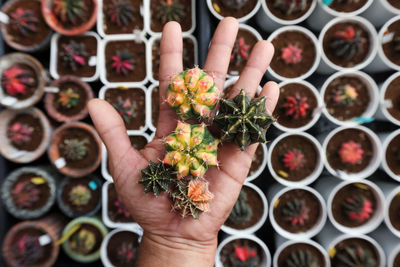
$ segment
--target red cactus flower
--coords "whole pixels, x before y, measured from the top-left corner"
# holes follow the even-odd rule
[[[290,116],[296,119],[300,117],[304,117],[306,116],[309,105],[307,102],[307,97],[300,97],[297,93],[295,97],[291,96],[286,97],[283,107],[286,110],[285,113],[286,116]]]
[[[338,152],[342,162],[345,163],[353,164],[353,165],[361,162],[363,158],[364,150],[362,149],[360,144],[353,141],[348,141],[350,142],[346,142],[342,143],[340,150]]]
[[[31,140],[34,129],[28,125],[18,122],[14,122],[11,126],[8,131],[8,136],[12,143],[19,145],[30,142]]]
[[[112,59],[112,68],[119,74],[123,73],[121,74],[125,75],[127,74],[134,69],[134,60],[133,56],[128,50],[125,50],[121,51],[117,51],[117,55],[113,56]]]
[[[240,261],[245,262],[250,258],[253,258],[257,256],[257,252],[254,248],[254,250],[249,249],[249,247],[245,245],[243,246],[236,246],[234,251],[235,255]]]
[[[359,195],[354,195],[354,196],[346,198],[343,206],[347,215],[350,220],[354,220],[360,222],[362,222],[369,219],[373,213],[374,211],[372,206],[373,206],[371,201]]]
[[[299,63],[302,59],[302,49],[294,45],[290,44],[288,46],[281,49],[281,59],[287,64],[294,64]]]
[[[8,94],[12,96],[14,96],[18,94],[25,94],[27,89],[27,87],[31,87],[34,83],[34,79],[28,71],[21,68],[17,66],[14,66],[10,68],[3,71],[2,76],[1,83],[3,88],[5,88]]]
[[[303,165],[304,163],[304,154],[300,151],[296,149],[294,149],[289,151],[284,155],[283,162],[286,168],[290,169],[291,170],[297,169]]]
[[[353,27],[350,26],[348,27],[343,31],[338,31],[334,34],[338,37],[346,40],[350,40],[354,38],[355,36],[355,31]]]

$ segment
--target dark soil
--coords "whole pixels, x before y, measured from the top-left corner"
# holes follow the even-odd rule
[[[69,108],[65,107],[59,102],[60,96],[59,94],[56,94],[54,98],[53,104],[55,108],[58,112],[70,117],[80,113],[82,110],[86,108],[87,100],[88,102],[88,97],[85,90],[77,83],[76,83],[69,81],[68,82],[62,83],[58,86],[60,92],[65,91],[70,88],[74,90],[75,93],[79,94],[80,97],[76,106]]]
[[[264,208],[263,203],[261,198],[256,191],[249,187],[245,186],[241,189],[246,193],[247,197],[247,199],[246,203],[251,207],[252,213],[252,214],[249,220],[245,222],[241,223],[236,223],[228,219],[225,223],[226,226],[239,230],[248,228],[256,224],[261,218],[263,214]]]
[[[61,134],[62,135],[60,143],[58,144],[59,152],[60,156],[64,157],[66,161],[66,166],[69,168],[74,168],[81,169],[86,168],[94,164],[98,158],[99,148],[94,138],[91,133],[83,129],[77,128],[71,128],[63,131]],[[83,159],[74,161],[69,159],[65,158],[64,140],[68,139],[77,139],[81,141],[86,139],[88,141],[86,144],[87,151],[87,155]]]
[[[293,233],[298,233],[305,232],[313,228],[317,224],[320,217],[322,208],[320,203],[316,196],[309,192],[305,190],[299,189],[293,189],[285,193],[278,199],[279,201],[277,205],[275,206],[275,203],[271,203],[274,205],[273,215],[278,225],[287,231]],[[299,224],[293,226],[290,221],[287,220],[283,214],[283,209],[286,203],[287,203],[296,199],[303,200],[307,208],[309,208],[308,219],[306,219],[303,225]]]
[[[213,7],[215,4],[219,6],[220,10],[220,12],[218,12],[221,16],[226,17],[231,16],[237,18],[241,18],[245,16],[251,12],[255,7],[257,3],[257,0],[247,0],[247,3],[241,8],[236,10],[225,6],[224,4],[224,0],[212,0]]]
[[[373,212],[370,218],[372,218],[374,214],[377,205],[377,201],[374,195],[373,191],[368,185],[361,183],[354,183],[347,185],[339,190],[335,195],[332,202],[332,212],[333,216],[338,223],[344,226],[349,227],[358,227],[367,223],[370,219],[365,220],[361,222],[354,220],[349,219],[347,215],[344,210],[343,205],[348,197],[352,197],[358,195],[362,196],[371,201],[372,205]]]
[[[344,251],[346,247],[355,246],[353,245],[359,246],[365,250],[368,250],[370,253],[375,259],[376,263],[375,267],[381,266],[380,265],[379,254],[376,248],[373,244],[366,240],[358,238],[350,238],[342,241],[338,243],[335,247],[336,252],[335,256],[331,259],[331,266],[334,267],[347,267],[348,265],[343,263],[339,258],[338,256],[340,253],[344,253]]]
[[[400,135],[397,135],[389,144],[386,151],[386,160],[387,164],[391,171],[395,173],[396,175],[400,175]]]
[[[400,191],[392,200],[390,204],[389,205],[389,215],[390,221],[394,228],[400,231]]]
[[[12,119],[8,125],[9,132],[12,125],[17,122],[28,125],[29,127],[33,128],[33,131],[31,135],[31,139],[29,142],[20,144],[15,143],[10,140],[11,144],[16,148],[19,150],[32,151],[34,151],[39,147],[43,140],[44,132],[43,126],[41,123],[40,119],[28,113],[19,113]],[[8,132],[8,137],[10,137],[10,135]]]
[[[105,34],[128,34],[133,33],[134,29],[143,30],[143,18],[140,14],[140,8],[143,4],[143,0],[129,0],[135,11],[133,17],[132,21],[126,25],[120,26],[115,23],[111,22],[110,16],[107,15],[107,11],[112,5],[112,0],[104,0],[103,3],[103,27]]]
[[[141,150],[142,149],[146,146],[148,142],[146,138],[142,136],[129,136],[129,138],[133,147],[137,150]]]
[[[277,122],[283,126],[290,128],[299,128],[309,123],[313,118],[313,114],[314,110],[318,107],[318,102],[316,97],[312,90],[307,87],[301,84],[297,83],[290,83],[280,88],[280,93],[278,103],[274,113],[274,117],[277,118]],[[286,111],[284,107],[285,101],[286,103],[286,98],[291,96],[292,97],[297,97],[297,96],[301,98],[306,97],[309,108],[308,108],[305,116],[294,119],[293,116],[285,115]]]
[[[316,147],[311,141],[304,137],[297,135],[293,135],[284,138],[277,143],[272,152],[271,161],[272,167],[277,174],[281,176],[281,178],[291,181],[300,181],[306,178],[315,170],[317,162],[319,158],[319,153]],[[303,161],[303,165],[293,170],[291,170],[284,165],[283,158],[285,154],[292,150],[298,150],[302,152],[304,156]],[[284,177],[280,174],[282,171],[288,175],[288,177]]]
[[[61,22],[59,19],[59,22],[63,28],[68,30],[69,29],[73,29],[81,26],[85,24],[89,21],[92,16],[94,11],[94,7],[93,0],[83,0],[84,2],[84,11],[80,17],[79,15],[79,20],[76,21],[79,23],[74,24]]]
[[[89,255],[94,253],[100,249],[102,241],[103,241],[103,236],[100,230],[95,226],[91,224],[85,223],[83,223],[79,229],[79,230],[74,233],[69,239],[69,242],[74,239],[75,235],[80,234],[78,233],[82,230],[86,230],[95,234],[95,238],[96,242],[95,246],[89,252],[85,254],[82,253],[82,251],[75,250],[71,248],[75,253],[82,255]]]
[[[323,39],[323,49],[325,54],[330,61],[337,65],[342,67],[349,68],[359,64],[363,62],[368,56],[371,44],[370,45],[369,33],[363,27],[356,23],[346,22],[344,23],[339,23],[332,26],[327,30]],[[361,31],[361,37],[365,38],[366,40],[365,46],[363,50],[350,59],[346,59],[336,56],[333,49],[330,46],[335,37],[336,32],[340,31],[344,31],[347,27],[353,27],[355,31]]]
[[[355,173],[360,172],[366,168],[370,163],[374,153],[372,143],[369,136],[364,132],[360,130],[356,129],[346,129],[335,134],[328,143],[326,152],[327,159],[330,166],[335,170],[341,170],[350,173]],[[353,141],[360,144],[364,152],[361,162],[356,164],[344,163],[342,162],[338,152],[340,149],[342,144],[349,141]]]
[[[400,253],[398,253],[395,258],[394,261],[393,266],[400,266]]]
[[[92,56],[97,56],[97,39],[92,36],[60,36],[57,47],[58,51],[57,66],[57,71],[60,76],[69,75],[74,75],[80,77],[91,77],[95,74],[97,66],[89,66],[88,62]],[[63,51],[63,45],[68,45],[72,40],[79,44],[83,43],[85,46],[85,50],[88,55],[85,61],[85,65],[79,65],[76,71],[72,70],[69,65],[64,64],[61,59],[60,52]]]
[[[292,253],[305,252],[307,252],[311,254],[316,260],[316,265],[313,266],[323,267],[327,266],[326,265],[325,259],[323,254],[315,247],[309,244],[299,242],[288,246],[282,250],[278,257],[278,263],[277,267],[287,267],[286,262]]]
[[[400,87],[400,77],[398,77],[392,81],[387,88],[385,94],[384,99],[387,100],[391,100],[392,104],[392,107],[387,109],[388,112],[395,118],[400,121],[400,90],[398,90]]]
[[[9,17],[13,13],[19,8],[23,8],[23,10],[28,10],[32,11],[37,20],[36,29],[37,27],[37,32],[26,35],[21,34],[19,30],[14,28],[12,24],[8,24],[6,27],[7,31],[11,36],[12,41],[18,44],[25,46],[31,46],[38,45],[45,41],[45,40],[51,31],[47,25],[42,15],[41,10],[41,1],[23,0],[25,1],[19,1],[12,5],[9,9],[5,10],[5,12]]]
[[[252,163],[249,171],[248,176],[250,176],[254,174],[261,166],[264,158],[267,155],[264,155],[264,151],[262,146],[260,145],[258,145],[257,149],[253,157]]]
[[[30,78],[33,78],[32,86],[26,86],[26,91],[23,95],[19,93],[13,96],[19,100],[24,100],[30,98],[35,92],[38,88],[37,88],[39,83],[38,78],[36,72],[33,68],[26,64],[22,63],[17,63],[19,64],[14,64],[18,67],[26,71],[30,74]],[[12,96],[8,94],[7,90],[3,90],[5,94],[10,96]]]
[[[257,252],[257,256],[260,258],[260,262],[262,262],[264,257],[262,248],[256,243],[254,241],[246,239],[235,239],[237,240],[233,240],[225,245],[222,249],[220,253],[220,259],[224,267],[233,267],[235,266],[232,262],[231,258],[234,259],[236,258],[235,253],[235,247],[238,246],[246,246],[250,248],[248,249],[254,250],[254,248]]]
[[[348,13],[353,12],[363,7],[367,2],[367,0],[348,1],[340,1],[343,3],[341,3],[337,0],[335,0],[328,6],[332,9],[336,11],[341,12]]]
[[[127,231],[122,231],[113,235],[110,239],[107,248],[107,255],[109,259],[112,264],[118,267],[127,267],[136,266],[137,253],[139,245],[139,236],[133,232]],[[122,250],[124,245],[131,245],[134,256],[129,260],[120,256],[118,251]]]
[[[113,41],[107,43],[105,49],[105,56],[106,72],[107,80],[110,82],[138,82],[144,80],[146,77],[146,69],[145,46],[144,42],[138,43],[134,41]],[[118,74],[112,67],[112,57],[116,55],[118,51],[128,50],[134,59],[133,70],[126,75]]]
[[[396,38],[400,38],[400,20],[397,20],[390,25],[386,31],[385,34],[394,33],[392,41],[386,43],[382,43],[383,52],[390,61],[397,65],[400,65],[400,52],[395,50],[395,43],[393,40]]]
[[[367,86],[362,80],[356,77],[342,76],[335,79],[327,86],[324,97],[324,101],[326,105],[326,108],[330,115],[331,115],[339,120],[345,121],[353,118],[360,117],[364,113],[368,106],[371,101]],[[356,99],[352,101],[348,106],[342,103],[338,103],[334,100],[336,92],[343,86],[350,85],[356,89],[358,95]]]
[[[65,185],[62,191],[62,199],[65,205],[72,211],[77,214],[83,215],[88,213],[95,209],[101,199],[101,185],[97,185],[99,186],[94,190],[92,190],[89,186],[89,182],[94,181],[87,177],[83,178],[75,179],[70,179],[69,183]],[[89,189],[91,193],[91,197],[88,203],[85,205],[78,206],[73,204],[69,197],[69,194],[74,187],[79,185],[82,185]]]
[[[178,21],[180,24],[183,32],[190,30],[192,26],[192,1],[190,0],[174,0],[182,4],[184,9],[184,13],[183,17],[181,21]],[[165,1],[166,0],[151,0],[150,3],[150,27],[153,32],[162,32],[162,31],[164,24],[159,20],[157,18],[154,14],[156,14],[158,8],[160,7],[161,3]]]
[[[119,101],[118,100],[119,96],[123,100],[130,99],[131,103],[136,105],[135,111],[130,118],[129,122],[124,120],[125,125],[128,130],[138,130],[144,127],[146,123],[146,119],[145,93],[140,89],[131,88],[126,90],[127,89],[123,89],[113,88],[106,91],[105,96],[105,100],[109,102],[109,103],[113,105],[117,105]]]
[[[115,186],[112,182],[108,187],[108,208],[107,206],[108,216],[112,222],[114,222],[131,223],[136,221],[132,218],[132,216],[127,217],[122,213],[118,213],[118,207],[117,207],[113,204],[120,199],[115,189]]]
[[[270,65],[271,69],[281,76],[288,78],[293,78],[298,77],[308,72],[312,67],[315,61],[316,55],[316,49],[314,44],[310,38],[302,32],[296,31],[286,31],[281,33],[272,40],[272,44],[274,45],[275,49],[275,53]],[[284,62],[281,58],[281,52],[282,48],[286,47],[290,44],[294,45],[302,50],[302,58],[300,62],[295,64],[288,64]]]
[[[152,113],[152,123],[154,127],[157,127],[159,114],[159,88],[155,86],[152,92]]]
[[[387,0],[392,6],[398,9],[400,9],[400,2],[397,0]]]
[[[290,14],[286,14],[279,9],[274,7],[274,2],[276,1],[270,0],[263,0],[267,2],[266,3],[269,10],[270,10],[272,14],[281,19],[286,20],[294,20],[299,18],[305,14],[310,8],[313,0],[307,0],[307,5],[305,9],[299,12],[295,12],[289,15]]]
[[[39,199],[33,202],[33,204],[31,201],[31,207],[21,207],[18,203],[16,197],[11,194],[13,198],[15,205],[22,209],[33,210],[37,210],[44,206],[47,202],[50,196],[50,189],[48,184],[47,182],[39,185],[36,185],[32,183],[36,189],[40,191],[39,195]],[[17,184],[21,182],[30,182],[32,178],[41,176],[35,173],[23,173],[17,180],[13,185],[13,186],[12,190],[14,190]]]

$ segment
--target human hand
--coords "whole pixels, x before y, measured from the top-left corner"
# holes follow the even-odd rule
[[[211,211],[201,215],[199,220],[188,218],[182,219],[179,214],[171,211],[171,201],[164,192],[157,198],[152,194],[145,194],[143,185],[137,184],[141,177],[141,169],[147,167],[149,160],[155,162],[163,158],[165,153],[163,138],[170,134],[176,127],[178,117],[165,101],[168,87],[171,76],[179,73],[183,70],[182,61],[182,37],[180,25],[175,22],[170,22],[165,25],[161,39],[159,76],[160,80],[160,114],[155,138],[142,151],[136,151],[131,145],[122,119],[112,106],[105,101],[97,99],[90,101],[88,105],[90,114],[95,126],[108,150],[110,170],[114,181],[117,192],[134,218],[144,230],[139,256],[138,266],[212,266],[214,261],[218,231],[227,218],[237,198],[243,183],[248,173],[257,144],[247,147],[243,152],[234,144],[223,144],[218,151],[219,168],[211,167],[204,176],[210,183],[209,189],[215,195],[211,203]],[[204,68],[206,72],[213,75],[218,88],[223,89],[232,49],[237,35],[238,24],[235,18],[225,18],[219,24],[212,41]],[[252,98],[271,60],[274,50],[272,44],[266,41],[259,41],[254,47],[244,70],[230,93],[229,98],[235,97],[242,87]],[[279,89],[276,83],[270,82],[265,84],[260,96],[267,96],[267,110],[270,114],[275,107],[279,93]]]

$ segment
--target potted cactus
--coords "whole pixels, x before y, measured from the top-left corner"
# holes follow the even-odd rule
[[[260,7],[260,1],[254,0],[207,0],[207,6],[210,11],[216,18],[220,20],[228,16],[236,18],[240,23],[245,23],[250,19],[256,14]]]
[[[141,240],[142,235],[142,231],[137,230],[133,229],[115,229],[107,235],[102,243],[101,248],[101,260],[105,267],[112,267],[116,266],[125,267],[135,266],[138,254],[139,245]]]
[[[400,131],[399,129],[393,132],[388,136],[386,138],[383,145],[383,151],[384,153],[382,159],[382,166],[384,170],[390,177],[396,181],[400,181],[400,170],[399,166],[400,160]]]
[[[61,34],[70,36],[73,35],[79,35],[84,33],[93,27],[97,19],[98,0],[86,0],[82,1],[70,0],[42,0],[42,13],[47,24],[54,30]]]
[[[93,92],[89,84],[82,81],[77,77],[68,75],[52,82],[51,87],[57,88],[58,92],[46,94],[44,99],[46,112],[54,119],[60,122],[67,122],[80,120],[86,117],[88,113],[86,106],[87,102],[93,98]]]
[[[92,82],[98,79],[100,68],[97,66],[100,53],[100,38],[95,32],[87,32],[78,36],[65,36],[58,34],[54,34],[51,41],[50,68],[50,74],[54,79],[58,79],[63,76],[67,75],[71,75],[79,77],[86,82]]]
[[[52,32],[51,30],[45,22],[41,12],[41,0],[13,0],[8,2],[2,6],[2,12],[8,16],[9,20],[8,24],[2,23],[1,22],[0,27],[4,40],[8,45],[17,50],[27,52],[32,52],[43,49],[49,43]]]
[[[63,229],[63,236],[69,236],[62,245],[63,250],[69,257],[78,262],[83,263],[88,263],[96,261],[100,258],[100,248],[103,241],[108,232],[106,228],[100,220],[94,217],[79,217],[69,222],[67,226]]]
[[[5,179],[1,188],[1,194],[2,200],[7,211],[17,218],[23,220],[39,218],[47,212],[48,212],[55,202],[56,190],[56,176],[50,168],[38,167],[22,167],[11,172]]]
[[[397,89],[400,79],[400,75],[397,71],[387,79],[381,87],[380,94],[380,111],[383,115],[383,119],[388,120],[396,125],[400,126],[400,95]]]
[[[62,173],[68,176],[75,177],[83,177],[95,171],[100,164],[101,160],[102,146],[101,140],[94,128],[87,124],[79,122],[70,122],[72,123],[67,123],[57,128],[52,137],[51,143],[48,149],[48,156],[53,165]]]
[[[144,31],[144,19],[142,13],[143,5],[143,1],[127,0],[104,0],[99,2],[99,10],[97,20],[97,32],[103,37],[108,35],[121,34],[132,34],[136,30]]]
[[[381,70],[393,69],[399,72],[400,68],[400,55],[399,57],[400,49],[400,29],[399,31],[400,23],[400,16],[396,16],[385,23],[380,30],[378,36],[379,39],[378,52],[379,57],[386,67]]]
[[[21,53],[10,53],[0,58],[0,77],[1,81],[0,88],[0,104],[8,108],[15,109],[25,109],[34,105],[40,100],[44,92],[46,77],[43,67],[39,61],[29,55]]]
[[[62,212],[67,216],[71,218],[74,218],[82,216],[91,216],[97,213],[101,206],[101,188],[102,184],[100,180],[95,176],[91,175],[86,177],[77,179],[73,179],[66,177],[60,184],[57,190],[57,203]]]
[[[28,163],[33,161],[40,157],[45,151],[50,141],[51,129],[50,124],[46,116],[38,108],[31,108],[24,110],[17,110],[5,109],[0,114],[0,153],[9,160],[18,163]]]

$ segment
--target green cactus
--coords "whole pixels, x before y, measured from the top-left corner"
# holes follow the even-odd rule
[[[85,229],[81,229],[78,233],[76,233],[70,238],[69,245],[71,249],[83,255],[87,255],[88,254],[92,251],[96,244],[96,239],[95,234],[91,231]]]
[[[339,266],[354,267],[373,267],[377,266],[377,263],[371,251],[367,249],[365,249],[358,245],[354,244],[354,245],[347,246],[340,250],[336,252],[336,257],[341,265]]]
[[[229,216],[228,220],[234,223],[239,224],[247,222],[251,219],[252,214],[252,210],[251,206],[247,203],[247,195],[245,191],[241,189],[238,199],[235,204]]]
[[[288,221],[294,226],[300,225],[304,225],[305,223],[309,218],[309,212],[310,210],[306,205],[305,201],[300,199],[293,199],[293,200],[286,203],[283,207],[282,212],[284,217],[286,221]]]
[[[82,160],[88,153],[88,149],[86,145],[90,142],[86,139],[81,140],[77,139],[66,139],[61,145],[61,146],[64,150],[64,155],[63,155],[66,159],[74,161]]]
[[[184,6],[178,1],[180,0],[163,0],[165,1],[161,1],[158,7],[155,15],[158,20],[163,24],[164,24],[170,21],[175,21],[180,22],[185,15]]]
[[[134,15],[136,11],[132,5],[130,1],[124,0],[112,0],[111,4],[108,7],[106,11],[107,15],[112,23],[116,24],[120,27],[125,26],[132,22],[134,18]]]
[[[161,162],[157,163],[150,161],[148,167],[141,170],[141,174],[142,178],[139,182],[141,184],[145,187],[145,193],[152,192],[156,197],[163,191],[168,192],[170,186],[173,181],[174,177],[173,172],[173,168]]]
[[[301,250],[297,250],[297,251],[292,252],[285,261],[285,267],[320,267],[317,260],[312,253],[306,250],[306,251]]]
[[[87,10],[86,11],[85,1],[81,0],[54,0],[53,3],[53,11],[54,13],[62,22],[67,23],[74,25],[78,24],[82,19],[81,19],[84,14]]]
[[[90,189],[86,186],[82,185],[75,185],[69,193],[69,199],[72,204],[76,206],[83,206],[88,204],[92,196]]]
[[[280,10],[283,13],[287,15],[290,15],[294,13],[303,12],[307,6],[307,0],[274,0],[273,3],[273,7]]]
[[[361,31],[357,30],[350,26],[343,31],[337,31],[330,45],[330,47],[334,53],[337,57],[342,58],[346,60],[350,60],[359,54],[363,53],[367,40],[361,36]]]
[[[220,92],[215,83],[213,78],[197,67],[196,68],[190,69],[180,73],[173,77],[168,88],[168,92],[166,101],[183,120],[188,120],[208,117],[216,105],[217,104]]]
[[[266,130],[274,121],[271,115],[266,113],[266,97],[252,99],[246,94],[243,88],[236,97],[231,100],[220,99],[220,104],[219,113],[215,116],[214,121],[221,131],[221,142],[235,142],[240,148],[242,151],[246,147],[254,143],[260,142],[265,143],[266,141]]]

